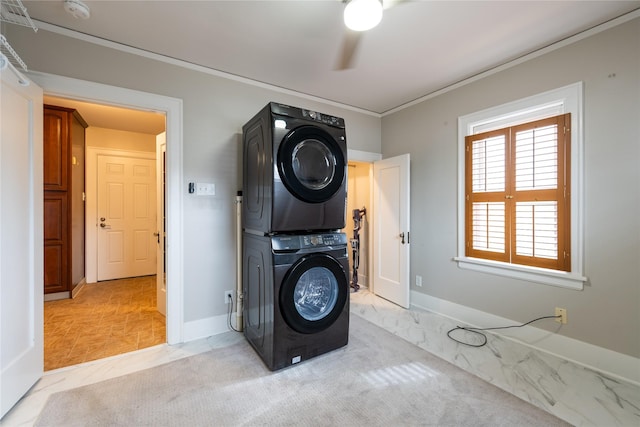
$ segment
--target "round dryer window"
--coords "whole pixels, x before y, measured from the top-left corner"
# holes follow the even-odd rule
[[[282,315],[287,324],[296,331],[303,333],[313,333],[321,331],[332,325],[339,317],[345,306],[349,290],[349,286],[345,271],[336,259],[326,254],[313,254],[302,258],[291,267],[284,278],[280,291],[279,299]]]
[[[329,133],[316,126],[301,126],[288,133],[284,138],[278,150],[278,169],[283,183],[294,196],[301,200],[312,203],[319,203],[327,201],[341,188],[345,174],[345,159],[341,148]]]
[[[315,139],[307,139],[296,145],[292,152],[291,159],[292,167],[295,178],[305,187],[311,190],[315,191],[324,189],[331,183],[335,174],[336,167],[334,157],[327,147],[322,141]]]

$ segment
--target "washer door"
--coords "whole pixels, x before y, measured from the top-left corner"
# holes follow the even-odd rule
[[[303,201],[311,203],[321,203],[327,201],[341,188],[345,175],[345,158],[339,145],[329,133],[316,126],[302,126],[292,130],[283,139],[278,151],[278,168],[282,181],[291,194]]]
[[[279,298],[281,313],[285,321],[290,327],[298,332],[308,334],[317,333],[331,326],[338,318],[342,312],[348,296],[349,287],[344,269],[336,259],[326,254],[312,254],[297,261],[288,271],[281,286]]]

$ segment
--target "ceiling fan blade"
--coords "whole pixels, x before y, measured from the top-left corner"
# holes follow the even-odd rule
[[[406,0],[383,0],[382,3],[383,5],[383,9],[388,9],[393,7],[399,3],[401,3],[405,1]]]
[[[341,70],[353,68],[354,58],[359,45],[363,33],[354,31],[347,30],[344,37],[340,54],[336,68],[337,70]]]

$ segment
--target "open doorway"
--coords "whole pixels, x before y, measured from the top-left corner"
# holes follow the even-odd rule
[[[109,106],[68,99],[45,96],[45,104],[75,109],[89,124],[85,137],[87,153],[85,164],[78,165],[86,170],[86,211],[86,284],[82,290],[73,292],[75,298],[47,302],[44,309],[45,337],[45,371],[139,349],[167,342],[166,319],[157,309],[166,307],[166,301],[157,302],[159,286],[165,286],[166,259],[163,251],[166,225],[164,203],[166,163],[163,152],[156,153],[161,145],[157,143],[157,134],[164,134],[166,127],[164,114]],[[136,189],[136,199],[110,200],[111,211],[116,202],[120,203],[120,210],[133,208],[136,212],[149,211],[146,227],[147,240],[154,240],[137,249],[137,261],[143,253],[147,258],[147,264],[112,268],[116,263],[100,267],[100,260],[113,255],[112,261],[118,257],[117,236],[110,242],[105,243],[100,231],[107,235],[111,224],[98,213],[98,200],[104,200],[105,194],[98,198],[99,188],[117,187],[129,185]],[[133,182],[109,182],[101,187],[98,182],[104,181],[105,163],[116,169],[132,162],[130,168],[138,174],[145,168],[152,171],[143,183]],[[146,206],[139,206],[140,199],[148,200]],[[145,194],[140,193],[142,187],[147,187]],[[135,231],[140,235],[140,224]],[[159,155],[163,161],[156,161]]]
[[[349,175],[347,205],[348,209],[345,231],[349,236],[355,224],[349,218],[354,210],[366,208],[366,216],[363,222],[366,243],[360,242],[360,264],[367,263],[367,267],[358,272],[360,286],[365,286],[375,294],[405,308],[409,307],[410,284],[409,279],[409,251],[410,245],[409,214],[410,210],[409,199],[409,184],[410,180],[409,167],[410,159],[408,154],[393,157],[382,160],[380,154],[349,150]],[[349,263],[353,267],[353,251]],[[366,273],[365,277],[360,275]]]
[[[373,213],[371,201],[371,185],[372,163],[363,161],[349,160],[348,167],[346,226],[344,230],[350,243],[350,254],[349,258],[350,274],[350,280],[352,291],[357,291],[358,287],[370,288],[370,276],[369,272],[370,264],[370,226]]]

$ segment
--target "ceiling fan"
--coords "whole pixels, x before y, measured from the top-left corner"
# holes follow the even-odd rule
[[[381,21],[384,10],[403,0],[342,0],[345,5],[344,15],[345,29],[341,50],[336,69],[341,70],[353,68],[355,54],[358,48],[364,32],[374,28]]]

